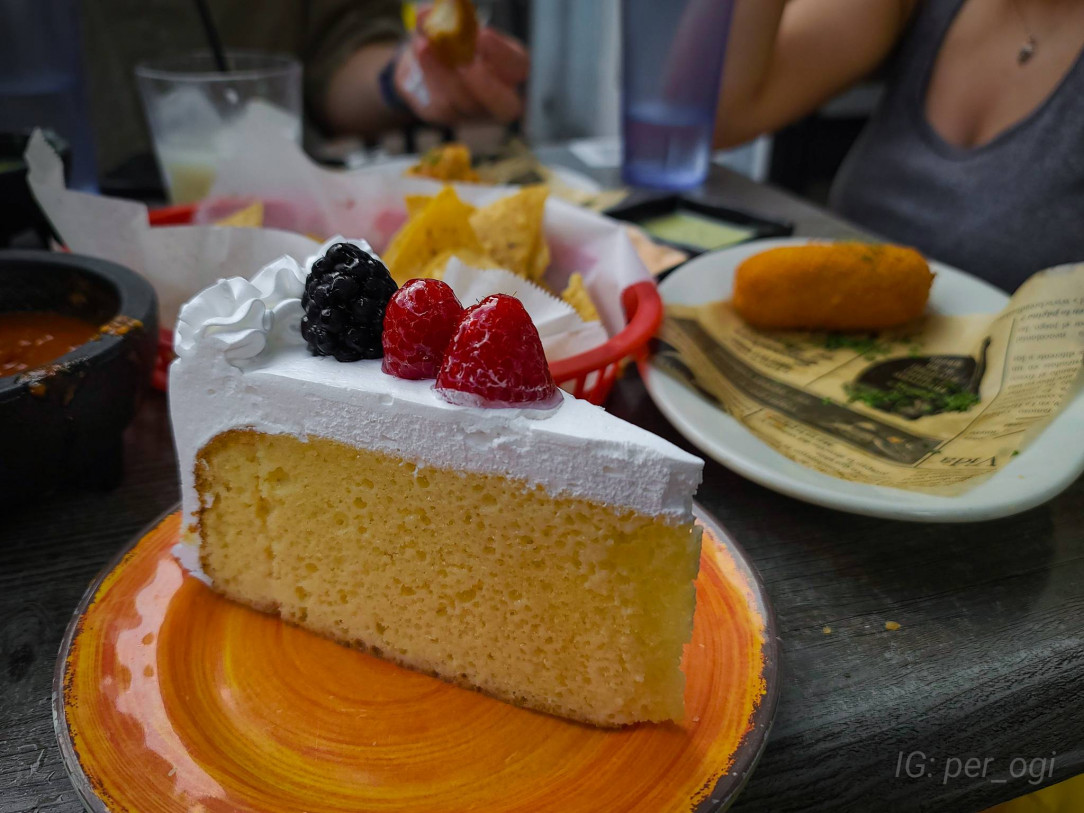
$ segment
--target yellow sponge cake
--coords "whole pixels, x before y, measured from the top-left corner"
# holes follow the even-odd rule
[[[690,514],[703,463],[657,437],[563,393],[545,407],[492,409],[448,403],[430,380],[409,380],[383,373],[380,360],[340,361],[308,352],[299,330],[306,272],[286,257],[252,278],[224,280],[200,294],[182,310],[169,392],[191,543],[198,546],[201,575],[224,595],[336,640],[522,706],[605,726],[683,717],[682,652],[691,635],[700,542]]]

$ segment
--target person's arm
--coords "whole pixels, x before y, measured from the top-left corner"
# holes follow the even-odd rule
[[[452,67],[443,65],[425,37],[417,33],[407,37],[392,9],[399,10],[395,0],[309,0],[312,11],[312,64],[306,64],[307,94],[318,122],[330,133],[369,135],[409,122],[413,118],[432,124],[449,125],[472,120],[514,121],[522,114],[523,103],[519,87],[527,78],[530,57],[521,43],[486,26],[478,30],[474,59],[467,65]],[[392,61],[390,74],[382,89],[381,75]],[[389,105],[389,96],[398,102],[398,106]],[[428,11],[419,14],[419,26]]]
[[[330,132],[369,135],[404,124],[412,118],[407,111],[391,109],[386,102],[380,90],[379,79],[381,73],[401,46],[395,42],[376,42],[362,47],[345,60],[330,77],[323,98],[322,122]]]
[[[300,55],[304,64],[304,88],[306,104],[314,121],[327,133],[351,133],[370,135],[409,120],[407,114],[393,110],[385,103],[380,91],[379,75],[406,37],[400,0],[298,0],[297,5],[302,14],[303,37]]]
[[[475,58],[469,65],[454,68],[443,65],[424,37],[415,35],[403,44],[373,43],[352,54],[331,77],[325,93],[322,120],[330,132],[369,134],[407,122],[412,116],[429,123],[447,125],[474,120],[493,120],[506,123],[516,120],[523,112],[523,101],[517,87],[527,79],[529,59],[526,51],[518,42],[489,28],[482,28],[478,35]],[[389,107],[380,88],[379,76],[392,58],[397,58],[392,73],[395,94],[410,111],[396,110]]]
[[[493,120],[503,123],[509,123],[519,118],[524,108],[519,86],[528,79],[529,55],[523,46],[515,40],[488,27],[478,30],[474,59],[467,65],[452,67],[443,64],[426,38],[416,33],[399,55],[394,76],[396,92],[422,121],[438,124],[448,125],[475,120]]]
[[[888,56],[899,39],[918,0],[735,0],[714,137],[716,148],[727,148],[776,130],[812,112],[840,92],[874,71]]]

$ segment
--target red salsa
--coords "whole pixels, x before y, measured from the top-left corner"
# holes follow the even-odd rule
[[[0,378],[13,375],[51,362],[83,344],[99,333],[99,326],[77,318],[56,313],[39,311],[35,312],[0,312]]]

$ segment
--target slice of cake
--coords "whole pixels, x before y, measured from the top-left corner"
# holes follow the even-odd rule
[[[229,597],[342,642],[516,704],[604,726],[682,718],[683,708],[682,652],[691,635],[700,540],[692,521],[691,502],[703,463],[663,440],[553,388],[548,369],[520,356],[513,369],[470,367],[496,347],[518,345],[502,329],[519,318],[508,297],[438,319],[435,309],[453,306],[408,283],[388,307],[388,323],[415,315],[420,321],[395,332],[400,343],[384,362],[378,359],[340,362],[334,356],[365,355],[371,342],[332,312],[336,293],[356,289],[340,279],[351,277],[363,299],[384,284],[375,278],[353,277],[350,262],[337,262],[317,286],[295,262],[285,257],[248,280],[224,279],[195,297],[181,311],[169,390],[189,541],[198,546],[200,567],[214,588]],[[430,347],[424,336],[438,322],[456,329],[447,347]],[[461,405],[473,385],[478,404],[511,403],[503,408]],[[540,375],[550,383],[533,391],[522,378]],[[434,374],[439,368],[440,382],[397,376]],[[374,306],[367,300],[349,306],[355,314]]]

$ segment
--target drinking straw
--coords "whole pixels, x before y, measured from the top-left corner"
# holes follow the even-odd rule
[[[218,31],[215,25],[209,9],[205,0],[194,0],[199,14],[206,38],[211,50],[219,72],[229,72],[229,68]]]

